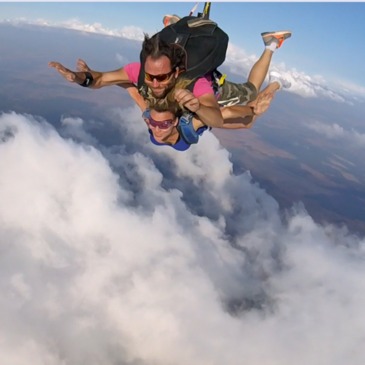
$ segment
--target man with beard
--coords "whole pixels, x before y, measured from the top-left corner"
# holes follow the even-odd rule
[[[145,61],[144,66],[144,83],[146,88],[144,97],[153,97],[157,99],[165,97],[167,93],[173,89],[178,78],[184,72],[185,58],[185,52],[177,47],[172,47],[157,36],[151,37],[145,36],[142,49],[142,56]],[[58,62],[50,62],[49,66],[54,68],[64,77],[70,82],[74,82],[82,86],[96,89],[107,86],[117,85],[130,90],[131,97],[136,92],[131,89],[137,86],[141,68],[141,64],[137,62],[128,64],[125,66],[114,71],[104,72],[99,72],[92,70],[85,72],[74,72],[68,69]],[[223,119],[212,86],[211,76],[199,77],[195,82],[192,91],[185,89],[176,90],[175,96],[178,103],[183,107],[194,113],[207,125],[211,127],[221,127],[223,124]]]
[[[79,72],[73,72],[57,62],[50,62],[49,66],[57,69],[60,74],[70,82],[75,82],[82,86],[96,89],[107,86],[118,85],[126,89],[140,107],[144,100],[138,97],[138,92],[146,100],[153,103],[153,99],[162,100],[169,92],[174,91],[175,101],[184,109],[189,111],[205,125],[209,127],[220,128],[225,124],[217,99],[223,105],[245,104],[255,99],[267,74],[274,51],[281,46],[285,39],[291,36],[291,31],[279,31],[261,33],[265,48],[259,59],[252,68],[247,82],[242,84],[236,84],[228,81],[224,82],[216,94],[213,88],[213,73],[209,73],[196,79],[188,80],[190,83],[189,87],[179,89],[175,87],[177,82],[186,76],[186,68],[187,58],[183,48],[174,46],[163,41],[157,33],[151,39],[146,35],[143,43],[141,55],[142,64],[137,62],[129,64],[115,71],[101,72],[89,69],[83,69],[82,62],[78,61]]]

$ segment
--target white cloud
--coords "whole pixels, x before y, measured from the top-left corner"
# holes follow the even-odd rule
[[[249,55],[242,49],[238,47],[231,43],[228,44],[226,57],[224,65],[230,68],[230,72],[239,75],[247,75],[255,62],[257,61],[257,57],[254,55]]]
[[[133,26],[127,26],[120,29],[109,29],[105,27],[100,23],[85,24],[76,18],[65,21],[52,23],[46,20],[42,19],[31,20],[23,18],[15,18],[17,19],[5,20],[1,21],[4,23],[8,23],[16,25],[25,23],[26,24],[70,29],[84,32],[91,33],[106,35],[116,37],[121,37],[129,39],[141,41],[144,37],[143,31],[141,28]]]
[[[341,90],[343,94],[347,96],[347,98],[355,99],[353,100],[355,101],[364,101],[365,93],[365,88],[361,85],[356,84],[347,80],[337,79],[333,79],[335,80],[330,80],[331,86]]]
[[[115,111],[106,118],[120,131],[121,147],[107,148],[80,131],[86,124],[80,120],[63,119],[70,138],[63,138],[45,121],[13,113],[0,115],[0,291],[0,356],[3,363],[21,365],[33,361],[38,364],[162,364],[185,365],[218,364],[241,365],[243,360],[250,364],[343,364],[344,359],[353,365],[362,365],[365,354],[362,344],[365,321],[364,239],[352,236],[345,230],[317,225],[300,206],[292,210],[284,221],[276,202],[251,181],[249,174],[233,175],[229,156],[210,132],[205,133],[200,143],[184,153],[150,144],[136,108],[121,112]]]
[[[329,81],[319,75],[308,75],[293,68],[289,69],[285,64],[277,64],[273,59],[270,69],[277,71],[286,79],[291,83],[291,87],[285,91],[294,93],[304,97],[319,98],[325,98],[340,102],[354,103],[352,102],[365,99],[365,88],[343,81],[335,80]],[[232,73],[240,76],[245,75],[247,77],[254,63],[258,60],[259,56],[255,55],[248,55],[245,51],[230,43],[227,50],[227,55],[224,65],[229,68],[229,75]],[[242,82],[246,81],[245,78]]]
[[[330,124],[330,125],[319,122],[314,122],[306,124],[307,128],[311,129],[320,134],[321,134],[330,139],[343,140],[351,146],[354,147],[365,147],[365,134],[360,133],[354,129],[348,130],[341,126],[336,123]]]
[[[349,100],[342,95],[334,88],[330,88],[326,80],[322,77],[318,75],[316,76],[310,76],[296,70],[296,69],[286,71],[282,71],[284,76],[288,78],[292,85],[289,90],[302,96],[307,97],[316,97],[314,98],[322,97],[334,100],[334,101],[343,102]]]

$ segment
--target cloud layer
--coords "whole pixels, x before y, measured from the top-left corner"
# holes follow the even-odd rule
[[[51,365],[86,364],[180,365],[251,364],[306,364],[341,365],[345,362],[362,365],[365,353],[362,346],[365,326],[364,239],[350,235],[346,229],[316,224],[300,205],[287,212],[281,211],[276,201],[252,181],[249,173],[234,176],[228,153],[211,133],[205,133],[200,143],[185,153],[150,145],[137,108],[122,111],[116,109],[106,117],[105,123],[119,134],[121,143],[117,146],[101,143],[87,132],[87,121],[69,118],[62,119],[63,128],[59,133],[45,121],[28,115],[4,114],[0,115],[0,261],[0,291],[0,357],[3,364],[24,365],[31,359],[34,363]]]
[[[319,134],[324,136],[329,139],[337,141],[340,141],[349,145],[356,148],[364,148],[365,144],[365,134],[359,132],[353,129],[347,130],[338,124],[336,123],[329,125],[324,123],[318,122],[311,122],[313,123],[308,123],[307,127],[312,130]]]

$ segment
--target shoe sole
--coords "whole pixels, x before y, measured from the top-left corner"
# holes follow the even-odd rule
[[[285,40],[291,37],[292,33],[289,31],[279,31],[275,32],[267,32],[261,33],[261,35],[265,44],[268,44],[265,42],[265,38],[267,39],[271,38],[275,38],[279,41],[278,42],[277,48],[280,48],[284,41]]]
[[[163,18],[163,22],[164,26],[167,26],[175,23],[179,21],[180,19],[181,18],[176,15],[165,15]]]
[[[285,38],[283,39],[289,38],[292,34],[292,32],[290,31],[279,31],[275,32],[265,32],[261,33],[261,35],[263,38],[268,36],[272,36],[276,38],[277,37],[283,36]]]

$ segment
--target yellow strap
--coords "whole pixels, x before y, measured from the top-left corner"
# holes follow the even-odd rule
[[[219,80],[218,82],[219,86],[223,85],[224,82],[227,76],[226,74],[222,74],[222,75]]]
[[[211,4],[211,2],[206,2],[205,5],[203,12],[203,14],[204,16],[209,13],[209,9]]]

